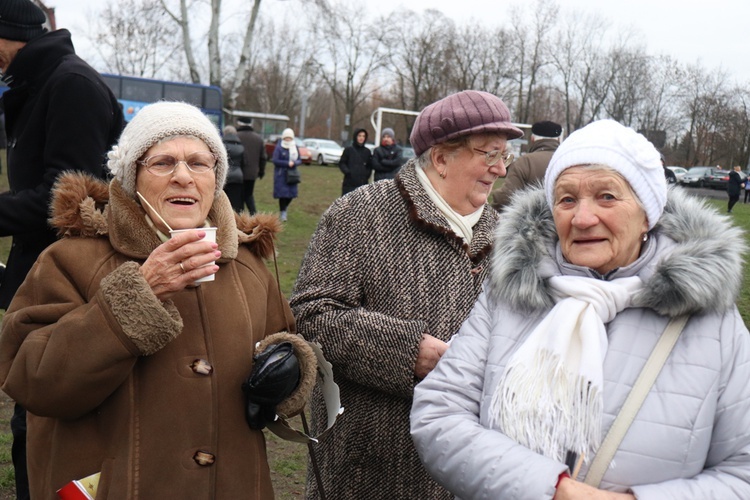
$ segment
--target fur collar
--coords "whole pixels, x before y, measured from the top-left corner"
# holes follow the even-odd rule
[[[87,174],[76,172],[66,172],[59,177],[53,189],[50,222],[60,237],[108,237],[116,250],[131,258],[145,259],[161,242],[145,220],[145,213],[139,204],[124,193],[118,181],[114,180],[108,184]],[[217,241],[223,257],[218,262],[225,262],[237,257],[239,245],[246,244],[255,255],[266,259],[273,257],[275,236],[281,229],[281,224],[275,215],[261,214],[253,216],[235,214],[225,194],[221,191],[216,197],[208,217],[217,228]]]
[[[651,239],[656,238],[656,253],[648,262],[632,265],[634,272],[644,280],[644,289],[634,299],[635,305],[652,309],[662,315],[673,316],[726,310],[734,305],[742,283],[743,254],[748,250],[742,231],[699,198],[687,194],[683,188],[669,190],[668,200],[663,216],[650,234]],[[496,231],[489,282],[489,293],[497,300],[507,301],[512,307],[525,311],[544,310],[555,305],[545,280],[550,276],[562,273],[556,257],[557,236],[551,212],[546,203],[543,189],[533,187],[520,196],[516,196],[512,205],[506,208]]]

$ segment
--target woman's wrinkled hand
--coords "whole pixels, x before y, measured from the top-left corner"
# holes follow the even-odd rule
[[[435,367],[437,363],[448,348],[448,344],[428,334],[423,334],[419,347],[419,351],[415,366],[414,372],[417,377],[421,379],[425,377]]]
[[[602,490],[578,481],[568,478],[563,478],[560,482],[553,500],[635,500],[635,496],[627,493],[618,493]]]
[[[207,265],[220,257],[221,253],[216,243],[202,240],[206,233],[200,229],[176,234],[170,239],[156,248],[141,266],[140,271],[148,283],[156,297],[163,301],[192,284],[199,279],[217,272],[219,268],[216,264]]]

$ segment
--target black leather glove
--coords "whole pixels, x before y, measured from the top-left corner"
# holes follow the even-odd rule
[[[250,428],[258,430],[263,429],[267,423],[274,421],[276,414],[275,410],[276,406],[290,396],[297,386],[300,379],[300,367],[290,342],[282,342],[268,347],[262,352],[253,356],[254,366],[249,376],[242,386],[242,390],[245,395],[246,405],[246,419]]]

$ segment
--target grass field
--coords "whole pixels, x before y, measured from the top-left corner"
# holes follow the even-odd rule
[[[301,168],[303,179],[299,188],[300,196],[293,201],[289,209],[289,218],[278,241],[278,261],[282,291],[289,296],[302,259],[310,238],[322,213],[340,193],[341,175],[336,167],[309,166]],[[277,498],[281,500],[303,499],[306,468],[306,448],[301,445],[284,442],[269,434],[268,452]],[[10,436],[9,429],[10,403],[4,398],[0,398],[0,500],[13,498],[13,472],[10,463]],[[277,201],[272,198],[272,169],[269,163],[268,175],[256,183],[256,199],[259,211],[278,213]],[[750,265],[744,268],[744,284],[738,304],[746,324],[750,324]],[[750,234],[750,205],[737,204],[732,215],[735,221]],[[9,238],[0,238],[0,260],[5,261],[9,247]],[[4,172],[0,177],[0,191],[7,189],[7,180]],[[721,210],[725,210],[726,202],[718,200],[709,200]],[[299,421],[295,419],[294,426],[301,428]]]

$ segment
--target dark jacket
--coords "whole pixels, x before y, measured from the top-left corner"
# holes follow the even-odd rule
[[[241,184],[243,180],[244,154],[244,147],[236,134],[224,134],[223,141],[228,154],[229,168],[226,180],[226,184]]]
[[[492,207],[499,211],[509,204],[513,193],[518,190],[542,182],[553,153],[559,146],[560,142],[556,139],[537,139],[532,144],[527,154],[521,157],[508,166],[506,175],[503,185],[492,193]]]
[[[380,146],[375,149],[372,159],[372,167],[374,171],[374,181],[394,178],[400,168],[405,162],[402,155],[403,151],[401,147],[395,144],[388,146]]]
[[[124,124],[121,108],[112,93],[97,72],[76,55],[67,30],[56,30],[33,39],[18,52],[5,73],[4,80],[10,87],[3,95],[8,143],[8,167],[10,191],[0,195],[0,236],[14,236],[4,278],[0,288],[0,308],[7,308],[14,294],[42,250],[57,238],[47,222],[50,191],[55,180],[62,171],[72,169],[86,171],[98,177],[104,177],[106,153],[118,138]]]
[[[274,166],[274,184],[273,197],[277,199],[280,198],[296,198],[298,195],[298,188],[297,184],[286,184],[286,171],[290,168],[288,164],[289,160],[289,150],[281,146],[281,141],[279,140],[276,145],[272,159]],[[298,153],[298,157],[295,163],[295,167],[299,167],[302,162]]]
[[[244,180],[255,180],[258,178],[263,178],[265,174],[265,166],[267,159],[262,138],[259,134],[255,133],[253,127],[248,125],[238,127],[237,135],[244,148],[244,165],[243,170],[244,176]]]
[[[727,187],[727,191],[730,196],[734,196],[739,197],[741,189],[743,182],[741,175],[733,170],[729,173],[729,177]]]
[[[357,129],[354,134],[354,138],[353,144],[344,149],[339,162],[339,167],[344,176],[342,187],[342,195],[346,194],[363,185],[367,184],[371,175],[372,165],[372,153],[366,146],[357,144],[356,139],[357,135],[361,132],[365,132],[365,143],[367,139],[367,131],[363,129]]]

